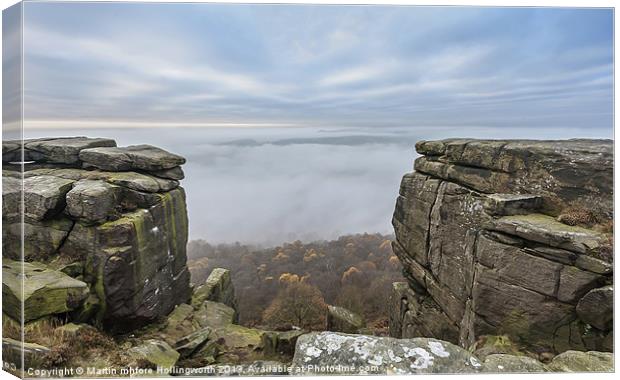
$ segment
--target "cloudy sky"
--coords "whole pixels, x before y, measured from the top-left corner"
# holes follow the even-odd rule
[[[38,126],[68,125],[72,122],[123,122],[201,125],[403,126],[429,125],[612,128],[612,11],[608,9],[498,8],[263,5],[71,3],[34,3],[25,3],[24,23],[26,119]]]

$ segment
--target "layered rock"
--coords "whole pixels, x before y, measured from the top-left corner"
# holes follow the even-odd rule
[[[70,312],[75,320],[101,323],[109,329],[128,330],[167,315],[178,304],[188,301],[190,296],[189,275],[186,265],[186,248],[188,229],[185,193],[178,180],[183,178],[181,166],[185,161],[182,157],[148,145],[117,147],[113,139],[75,137],[3,142],[3,258],[27,261],[58,277],[62,276],[88,286],[87,295],[71,308],[40,311],[46,314]],[[26,282],[42,289],[50,289],[37,275]],[[23,211],[19,206],[23,196]],[[64,278],[60,283],[70,282]]]
[[[506,335],[521,344],[555,352],[568,350],[611,350],[611,314],[594,310],[592,300],[603,300],[608,311],[612,302],[603,289],[612,282],[611,236],[605,228],[613,216],[613,142],[606,140],[526,141],[459,140],[419,142],[415,147],[422,156],[416,159],[414,172],[403,177],[393,219],[396,238],[392,248],[403,264],[408,284],[394,284],[390,310],[390,335],[397,337],[434,337],[468,347],[481,335]],[[584,210],[596,220],[580,226],[563,223],[562,214],[575,209]]]
[[[232,283],[230,271],[223,268],[214,268],[207,279],[205,283],[197,287],[194,291],[192,298],[192,304],[199,305],[206,301],[210,301],[222,303],[234,309],[236,313],[237,308],[233,284]]]

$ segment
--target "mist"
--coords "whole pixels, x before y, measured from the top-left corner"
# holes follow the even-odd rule
[[[412,171],[415,154],[414,145],[417,140],[456,137],[562,139],[571,138],[612,138],[612,129],[538,128],[418,128],[195,128],[26,130],[27,137],[83,135],[114,138],[119,145],[151,144],[182,155],[188,159],[183,168],[187,177],[181,183],[186,190],[190,225],[190,239],[204,239],[213,243],[241,243],[271,246],[294,240],[310,241],[336,238],[344,234],[369,232],[392,233],[391,218],[402,174]]]

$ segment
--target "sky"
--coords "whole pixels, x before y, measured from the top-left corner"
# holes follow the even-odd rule
[[[613,12],[605,9],[258,5],[73,3],[26,3],[24,14],[24,93],[25,137],[85,135],[114,138],[120,146],[148,143],[187,157],[184,167],[191,239],[273,245],[297,239],[306,241],[335,238],[343,234],[369,232],[392,233],[390,222],[402,175],[413,170],[414,145],[417,140],[456,137],[561,139],[565,138],[613,138]],[[5,53],[5,74],[14,77],[19,59]],[[17,52],[5,37],[17,38],[4,14],[5,52]],[[4,126],[11,122],[11,107],[5,107]]]
[[[611,128],[613,68],[612,41],[613,14],[611,9],[356,6],[105,3],[25,3],[24,20],[25,119],[37,127],[84,125],[85,121],[123,124],[136,123],[205,126],[416,126],[490,126]]]

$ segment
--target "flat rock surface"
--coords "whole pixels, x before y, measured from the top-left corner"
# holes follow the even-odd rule
[[[15,261],[3,259],[2,289],[3,297],[3,311],[16,320],[21,320],[21,303],[23,303],[25,321],[33,320],[48,315],[63,313],[77,308],[88,294],[88,286],[83,282],[72,278],[61,272],[52,270],[41,264]]]
[[[572,139],[566,140],[490,140],[468,139],[448,139],[433,141],[421,141],[415,144],[418,153],[426,155],[443,155],[451,162],[509,172],[519,169],[518,160],[527,156],[550,157],[556,159],[564,157],[582,161],[598,162],[613,160],[613,140]]]
[[[554,357],[548,367],[551,371],[564,372],[614,372],[613,353],[605,352],[590,351],[586,352],[576,351],[566,351]]]
[[[588,254],[597,255],[602,244],[603,244],[604,238],[601,234],[595,231],[577,226],[569,226],[555,220],[555,218],[541,214],[529,214],[527,215],[520,215],[503,217],[494,222],[491,229],[517,236],[529,240],[573,251],[582,254]]]
[[[157,367],[168,368],[173,367],[176,363],[180,356],[180,354],[165,342],[157,340],[148,340],[140,345],[127,350],[129,355],[136,360],[145,361]]]
[[[481,369],[482,365],[473,355],[466,350],[450,343],[428,338],[398,339],[363,335],[354,335],[326,332],[307,334],[299,337],[292,365],[293,371],[301,371],[307,375],[321,375],[334,374],[328,370],[330,366],[340,366],[349,370],[344,370],[339,374],[406,374],[429,373],[468,373],[477,372]]]
[[[185,163],[185,159],[182,157],[159,148],[149,145],[136,145],[125,147],[95,148],[82,150],[79,155],[81,160],[87,165],[106,170],[117,171],[137,170],[158,171],[169,169],[179,166]]]
[[[483,364],[482,372],[501,373],[523,373],[542,372],[546,372],[547,370],[544,364],[535,359],[525,356],[518,356],[506,354],[494,354],[487,356]]]
[[[37,161],[62,164],[75,164],[79,162],[79,152],[84,149],[99,147],[116,147],[115,140],[104,138],[72,137],[63,137],[59,138],[47,138],[24,140],[24,161]],[[21,150],[20,152],[21,141],[7,141],[3,143],[3,162],[10,162],[21,161]]]

